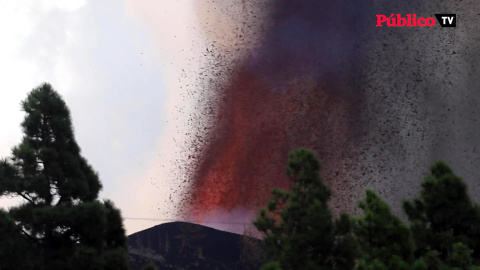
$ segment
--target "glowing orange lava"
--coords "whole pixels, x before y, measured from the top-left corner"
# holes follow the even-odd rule
[[[357,62],[361,40],[356,28],[360,5],[352,2],[340,1],[336,2],[311,0],[278,0],[271,5],[271,17],[258,17],[266,21],[264,35],[258,48],[247,48],[242,59],[229,66],[233,72],[227,74],[228,78],[217,78],[214,74],[212,80],[228,81],[227,86],[209,90],[220,98],[219,113],[199,157],[188,199],[189,213],[198,219],[218,210],[233,211],[240,208],[255,212],[269,200],[271,187],[289,188],[290,182],[285,173],[288,152],[300,147],[310,148],[316,151],[324,166],[322,173],[326,183],[334,190],[331,205],[335,213],[351,210],[356,204],[355,179],[357,156],[355,150],[362,134],[361,130],[362,94],[355,74],[362,69]],[[238,34],[239,42],[242,35]]]
[[[225,91],[226,95],[215,129],[215,136],[211,140],[206,154],[196,174],[192,197],[191,212],[197,219],[201,219],[204,214],[216,209],[232,210],[238,207],[256,210],[270,199],[270,190],[274,187],[289,188],[289,180],[285,174],[285,169],[288,152],[299,147],[308,147],[317,150],[327,168],[325,175],[339,183],[345,172],[344,167],[340,163],[350,151],[348,138],[349,130],[348,123],[350,114],[349,109],[353,108],[351,100],[333,91],[329,93],[322,91],[322,87],[314,78],[298,81],[292,80],[281,87],[288,89],[281,93],[271,88],[268,82],[246,69],[241,69]],[[338,191],[342,188],[332,187]],[[343,210],[345,206],[337,206]]]

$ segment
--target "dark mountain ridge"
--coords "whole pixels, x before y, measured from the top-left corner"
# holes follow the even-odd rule
[[[227,232],[196,224],[183,222],[173,222],[159,225],[133,234],[129,236],[129,258],[132,269],[139,269],[147,263],[152,262],[158,266],[160,270],[169,269],[216,269],[220,270],[227,269],[231,270],[258,269],[261,264],[263,255],[263,251],[261,240],[244,235]]]

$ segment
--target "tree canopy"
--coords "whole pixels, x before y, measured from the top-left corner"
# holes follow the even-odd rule
[[[0,230],[0,234],[5,233],[14,236],[0,242],[0,249],[14,249],[16,253],[26,253],[34,264],[23,269],[48,269],[127,269],[127,242],[120,213],[110,201],[101,202],[97,200],[98,194],[102,187],[98,175],[80,153],[80,149],[75,139],[69,110],[62,98],[49,84],[43,84],[33,90],[22,104],[22,108],[26,115],[21,125],[23,130],[24,136],[20,144],[13,148],[11,157],[0,161],[0,195],[15,196],[22,199],[22,203],[4,212],[0,212],[0,223],[8,225]],[[9,269],[8,265],[16,261],[15,254],[5,260],[0,260],[0,269]]]
[[[404,202],[404,209],[411,224],[411,229],[414,236],[416,247],[416,256],[421,257],[433,258],[440,263],[454,268],[462,265],[462,269],[468,269],[465,265],[479,265],[480,261],[480,207],[472,202],[468,194],[466,185],[461,178],[455,175],[450,167],[444,161],[438,161],[431,166],[429,175],[422,182],[419,196]]]
[[[466,184],[451,169],[444,161],[438,161],[433,164],[428,175],[421,184],[419,196],[404,202],[404,210],[408,218],[407,223],[392,213],[390,207],[372,190],[367,190],[365,198],[359,202],[358,207],[363,211],[361,215],[351,218],[344,214],[339,219],[334,220],[327,204],[331,193],[319,176],[320,163],[310,150],[300,149],[290,153],[287,169],[287,173],[293,181],[290,191],[272,189],[273,199],[269,202],[266,209],[262,209],[253,224],[264,235],[263,240],[266,246],[268,259],[262,270],[297,269],[411,270],[480,270],[480,209],[469,197]]]
[[[323,182],[319,175],[320,163],[312,151],[304,149],[300,149],[290,153],[287,169],[287,173],[293,182],[291,191],[276,189],[272,191],[273,199],[268,204],[268,209],[262,209],[254,224],[258,230],[265,234],[264,241],[270,261],[265,264],[262,269],[300,269],[304,270],[317,269],[352,269],[354,263],[356,248],[351,232],[349,216],[343,215],[338,220],[334,220],[328,206],[328,201],[331,194],[330,190]]]
[[[357,218],[355,223],[354,230],[360,246],[362,253],[356,268],[360,270],[380,269],[399,270],[406,270],[411,269],[410,266],[413,261],[414,244],[409,227],[391,212],[390,207],[372,190],[367,190],[365,199],[359,202],[359,206],[363,211],[363,215]]]

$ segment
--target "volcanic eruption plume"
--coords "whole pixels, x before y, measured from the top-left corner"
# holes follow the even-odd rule
[[[471,157],[480,157],[474,149],[480,139],[470,136],[479,129],[468,124],[473,122],[472,115],[478,115],[478,109],[475,105],[480,95],[467,88],[464,82],[478,86],[478,70],[471,64],[474,59],[479,59],[479,50],[473,50],[468,45],[478,48],[480,43],[466,33],[479,24],[470,9],[474,6],[474,1],[468,1],[459,6],[449,1],[433,4],[405,1],[401,3],[388,3],[384,1],[346,1],[291,0],[258,1],[224,1],[220,4],[206,1],[212,14],[221,13],[229,18],[235,18],[235,12],[258,14],[228,22],[237,25],[236,31],[224,32],[231,35],[226,41],[226,49],[219,46],[213,48],[213,55],[218,54],[215,63],[228,67],[228,72],[211,72],[210,80],[223,82],[207,88],[215,108],[205,124],[209,127],[195,171],[188,201],[190,213],[200,220],[222,213],[242,209],[251,211],[243,217],[224,215],[228,219],[249,221],[258,208],[267,201],[272,187],[288,188],[290,180],[286,178],[284,170],[288,152],[298,147],[308,147],[317,151],[324,167],[322,174],[334,193],[331,203],[334,212],[345,211],[352,212],[365,187],[372,187],[384,196],[398,213],[401,201],[417,191],[422,174],[435,159],[445,159],[467,177],[479,172]],[[375,28],[375,14],[416,12],[428,16],[441,10],[450,10],[469,19],[470,25],[452,32],[442,32],[441,28],[421,29]],[[212,31],[222,23],[218,16],[217,23],[203,25],[208,42],[223,40],[219,32]],[[452,119],[458,127],[458,137],[449,137],[450,124],[445,118]],[[471,190],[478,190],[479,183],[471,183]]]
[[[467,182],[472,194],[480,192],[480,182],[474,180],[480,173],[478,164],[480,144],[479,128],[480,42],[477,35],[480,24],[476,2],[472,0],[458,2],[449,0],[435,2],[410,0],[398,2],[378,0],[365,1],[343,0],[336,1],[316,0],[243,0],[205,1],[183,0],[174,2],[192,8],[186,13],[175,16],[165,11],[159,1],[141,0],[149,5],[142,10],[150,19],[155,34],[175,54],[164,53],[162,57],[171,57],[180,83],[173,83],[171,89],[191,99],[182,109],[188,116],[182,124],[189,127],[185,140],[178,140],[184,160],[181,166],[175,166],[175,179],[182,179],[171,185],[182,187],[183,207],[178,208],[178,214],[202,222],[249,222],[270,197],[271,187],[289,188],[290,182],[284,171],[288,152],[299,147],[313,148],[323,163],[322,176],[333,192],[331,206],[334,212],[353,211],[365,187],[374,188],[400,215],[402,200],[413,196],[430,164],[436,159],[445,159]],[[426,27],[376,27],[376,14],[412,14],[428,18],[437,13],[456,13],[459,20],[456,28]],[[160,12],[179,20],[183,33],[167,23],[156,23],[162,18]],[[188,42],[193,35],[188,51],[177,47],[176,41]],[[226,228],[235,231],[239,228]]]
[[[201,220],[204,214],[221,209],[226,212],[238,209],[256,210],[269,199],[271,187],[289,188],[290,183],[284,171],[288,152],[298,147],[309,147],[317,151],[326,169],[324,173],[329,184],[338,192],[345,190],[343,198],[332,203],[337,210],[346,210],[351,201],[350,194],[355,194],[355,188],[347,174],[356,171],[350,164],[355,164],[357,156],[354,151],[362,133],[359,127],[363,95],[358,87],[359,51],[360,38],[354,27],[361,12],[360,5],[343,2],[313,1],[254,1],[241,4],[266,9],[260,22],[248,21],[244,24],[260,24],[263,34],[246,52],[230,63],[233,70],[228,74],[224,84],[212,90],[221,101],[217,105],[212,130],[207,137],[204,151],[194,175],[190,204],[192,214]],[[237,217],[246,222],[250,217]],[[236,36],[237,39],[250,38]]]

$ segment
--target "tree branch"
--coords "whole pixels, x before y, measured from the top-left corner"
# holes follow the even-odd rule
[[[37,244],[41,244],[40,243],[39,239],[36,238],[31,235],[24,230],[24,228],[21,228],[22,233],[28,238],[33,241],[37,243]]]
[[[33,204],[35,204],[35,203],[31,198],[27,197],[28,196],[22,193],[17,191],[16,194],[17,194],[29,202]]]

